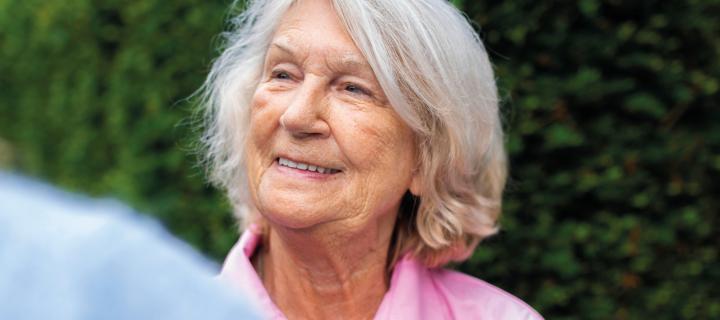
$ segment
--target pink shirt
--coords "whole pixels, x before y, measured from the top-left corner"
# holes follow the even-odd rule
[[[483,281],[455,271],[442,269],[429,269],[411,257],[405,256],[396,265],[393,272],[389,289],[386,293],[374,318],[381,319],[543,319],[536,311],[519,299],[504,291]],[[242,290],[269,319],[287,319],[272,301],[250,261],[250,260],[262,237],[252,228],[244,232],[239,241],[232,249],[226,259],[219,277],[223,282],[230,283]]]

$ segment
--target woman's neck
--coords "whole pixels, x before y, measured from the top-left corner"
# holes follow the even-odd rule
[[[256,255],[260,262],[257,267],[268,293],[278,307],[290,319],[310,318],[315,319],[369,319],[374,316],[388,288],[389,282],[386,265],[393,223],[377,223],[377,225],[352,232],[337,230],[330,225],[300,230],[289,229],[278,226],[271,226],[262,249]]]

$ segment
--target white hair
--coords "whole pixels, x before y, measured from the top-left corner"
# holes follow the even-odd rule
[[[431,267],[466,259],[480,240],[496,232],[507,168],[497,92],[492,68],[482,42],[463,15],[445,0],[333,0],[335,10],[358,48],[367,60],[391,105],[412,130],[418,147],[422,192],[416,196],[407,193],[401,206],[389,255],[392,265],[400,255],[410,251]],[[243,151],[249,122],[250,100],[259,82],[266,52],[276,29],[293,0],[251,0],[244,12],[231,20],[233,28],[224,34],[225,46],[222,53],[214,63],[202,91],[205,110],[204,154],[211,181],[226,191],[238,217],[251,222],[247,184]]]

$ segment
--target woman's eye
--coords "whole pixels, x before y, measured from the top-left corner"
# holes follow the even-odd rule
[[[272,78],[276,79],[285,80],[291,79],[291,78],[288,72],[280,70],[281,71],[273,71],[272,76]]]
[[[350,83],[346,84],[345,85],[344,90],[354,94],[361,94],[368,95],[367,91],[360,87],[360,86]]]

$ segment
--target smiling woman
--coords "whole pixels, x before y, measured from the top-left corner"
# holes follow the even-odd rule
[[[399,118],[388,103],[371,69],[338,18],[330,4],[321,1],[310,4],[299,4],[288,11],[278,26],[265,59],[263,74],[252,98],[249,134],[246,146],[247,166],[253,205],[264,217],[279,225],[297,228],[313,227],[314,232],[322,233],[339,227],[367,235],[375,230],[359,230],[371,226],[370,222],[384,217],[389,220],[385,225],[392,226],[401,198],[408,188],[416,165],[412,132]],[[321,174],[300,169],[311,165],[331,170]],[[294,168],[281,165],[280,159],[299,164]],[[313,204],[301,209],[298,204]],[[320,34],[323,40],[314,40]]]
[[[453,318],[536,319],[541,317],[521,301],[484,282],[440,267],[448,262],[465,260],[481,239],[495,233],[506,169],[494,79],[488,58],[476,34],[457,10],[443,0],[383,1],[301,1],[278,0],[251,2],[246,12],[234,20],[236,28],[227,34],[227,47],[215,63],[204,88],[207,119],[204,141],[212,180],[227,191],[245,232],[228,256],[220,277],[253,292],[257,302],[274,318]]]

